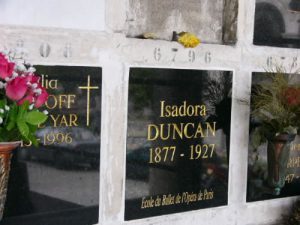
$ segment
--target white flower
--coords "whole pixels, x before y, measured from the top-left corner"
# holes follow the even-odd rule
[[[5,106],[5,110],[8,111],[10,110],[10,107],[6,105]]]
[[[0,124],[4,123],[3,122],[3,118],[1,116],[0,118]]]
[[[34,89],[36,89],[38,86],[38,84],[36,83],[34,83],[30,86]]]
[[[37,70],[33,67],[29,67],[27,71],[29,73],[33,73]]]
[[[23,72],[24,71],[26,71],[26,68],[24,64],[22,63],[18,63],[16,67],[16,69]]]
[[[8,55],[9,54],[9,50],[4,50],[0,52],[4,54],[4,55]]]
[[[46,110],[45,110],[42,112],[46,115],[48,115],[50,113]]]
[[[18,73],[14,72],[12,76],[12,78],[14,78],[18,77]]]
[[[34,104],[32,104],[29,106],[29,110],[32,110],[34,106]]]
[[[7,77],[6,76],[5,81],[9,82],[7,81],[10,81],[10,79],[11,78]]]
[[[0,113],[3,114],[4,112],[4,110],[2,109],[0,109]]]
[[[38,95],[41,95],[42,91],[39,87],[38,89],[35,89],[34,92],[35,93]]]
[[[0,89],[3,89],[5,87],[5,83],[4,83],[0,81]]]

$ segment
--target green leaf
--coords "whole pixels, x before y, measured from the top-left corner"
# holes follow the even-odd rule
[[[25,121],[21,120],[19,120],[18,119],[17,124],[18,129],[22,136],[25,136],[23,137],[27,138],[29,133],[29,128]]]
[[[19,141],[23,138],[21,138],[20,130],[19,132],[18,128],[14,128],[13,130],[9,131],[5,130],[4,137],[5,141]]]
[[[30,104],[29,101],[26,100],[21,106],[20,108],[24,111],[27,111],[29,107]]]
[[[33,145],[37,147],[39,143],[38,143],[37,139],[34,135],[30,134],[29,134],[27,138],[28,140],[32,142]]]
[[[25,121],[30,124],[33,125],[38,125],[45,122],[47,120],[47,116],[43,113],[38,111],[32,111],[28,113],[27,113],[25,117]]]
[[[15,104],[14,106],[12,106],[9,112],[9,115],[8,116],[11,121],[16,121],[18,116],[18,108]]]
[[[5,132],[6,133],[4,129],[2,128],[0,128],[0,141],[3,142],[5,141],[5,137],[4,139],[5,136]]]
[[[18,116],[18,107],[17,105],[13,105],[10,110],[8,114],[8,121],[6,127],[7,130],[10,131],[16,127],[16,123]]]
[[[37,131],[38,127],[39,126],[35,125],[27,124],[29,128],[30,133],[33,134]]]
[[[290,126],[283,129],[284,134],[285,133],[292,134],[297,134],[297,128],[295,127]]]
[[[8,122],[8,126],[7,124],[6,128],[9,132],[10,131],[15,128],[16,124],[17,123],[13,120],[11,120]]]
[[[261,129],[259,128],[255,128],[254,132],[252,134],[252,139],[251,143],[255,151],[256,151],[258,147],[262,144],[262,136]]]
[[[5,100],[0,100],[0,108],[2,108],[3,109],[6,104],[6,100],[4,99]]]
[[[20,109],[18,111],[17,120],[20,121],[18,120],[23,121],[25,120],[25,117],[27,113],[26,107],[23,105],[22,106],[17,108]]]

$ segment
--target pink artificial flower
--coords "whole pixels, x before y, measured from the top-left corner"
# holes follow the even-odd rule
[[[35,100],[33,92],[30,92],[28,95],[23,98],[24,99],[19,100],[17,104],[20,105],[21,105],[26,101],[30,102],[28,103],[30,104],[34,102]]]
[[[47,100],[49,95],[44,87],[40,86],[39,87],[41,90],[41,94],[36,97],[35,106],[37,108],[41,107]]]
[[[298,89],[294,87],[290,87],[286,89],[285,89],[283,93],[284,100],[288,106],[299,106],[300,104],[300,89]]]
[[[27,77],[22,77],[20,76],[8,82],[7,81],[6,92],[7,97],[11,99],[12,100],[17,101],[23,98],[25,95],[28,89],[26,78]]]
[[[39,83],[40,77],[34,74],[30,75],[28,75],[26,76],[27,82],[34,83]]]
[[[11,62],[8,61],[2,53],[0,53],[0,78],[5,79],[5,78],[9,78],[11,77],[14,70],[15,63]]]

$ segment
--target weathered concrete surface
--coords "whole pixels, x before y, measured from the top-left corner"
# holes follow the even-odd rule
[[[193,49],[186,49],[177,43],[157,40],[143,40],[130,38],[126,39],[119,31],[123,31],[123,15],[127,14],[123,10],[123,1],[117,0],[106,0],[106,16],[110,32],[102,32],[62,29],[14,26],[0,25],[0,49],[18,47],[22,42],[31,62],[42,65],[58,65],[99,66],[103,67],[102,86],[102,106],[101,143],[100,196],[99,225],[218,225],[272,225],[281,219],[281,215],[288,213],[292,204],[298,197],[293,197],[248,203],[246,202],[247,180],[249,124],[249,106],[241,103],[238,99],[250,99],[250,94],[252,71],[263,71],[268,62],[282,62],[284,66],[288,67],[295,57],[299,56],[299,49],[280,48],[253,46],[253,37],[255,0],[239,0],[238,27],[238,43],[234,46],[203,44]],[[124,222],[125,182],[125,167],[127,127],[129,67],[167,68],[209,70],[230,70],[234,71],[233,82],[233,95],[232,120],[228,198],[228,206],[211,208]],[[145,29],[146,15],[136,9],[142,5],[134,5],[140,24],[140,29]],[[42,57],[39,50],[42,43],[48,43],[52,49],[48,57]],[[188,0],[178,0],[175,5],[186,5],[191,4],[192,9],[199,6]],[[64,55],[64,49],[71,45],[72,54],[69,58]],[[92,21],[94,17],[93,12],[83,14]],[[196,23],[195,28],[210,26],[202,23]],[[127,25],[137,23],[134,21],[127,21]],[[169,0],[161,0],[159,10],[164,2]],[[193,12],[197,13],[201,11],[196,8]],[[300,66],[300,56],[296,63]],[[155,6],[157,0],[151,0]],[[132,4],[140,2],[131,0]],[[164,17],[164,13],[156,17]],[[172,30],[165,24],[165,28]],[[154,10],[153,17],[157,16]],[[158,19],[157,26],[161,24]],[[128,19],[133,18],[128,14]],[[277,2],[273,0],[263,0]],[[214,18],[214,13],[210,19]],[[190,20],[193,25],[194,20]],[[170,38],[172,34],[168,34]]]
[[[103,31],[105,28],[105,8],[103,0],[63,0],[65,1],[57,0],[46,1],[34,0],[27,1],[21,0],[0,0],[0,13],[1,17],[0,24],[3,25],[9,24],[14,25],[45,27],[66,28]]]
[[[182,31],[187,31],[196,34],[204,43],[222,43],[223,12],[224,6],[224,0],[186,0],[182,1],[174,0],[129,0],[129,7],[127,15],[127,36],[134,37],[146,32],[153,32],[157,34],[160,39],[164,39],[171,40],[173,31],[181,32]]]
[[[233,44],[236,42],[237,38],[237,26],[238,6],[238,0],[225,0],[224,10],[223,24],[223,31],[222,33],[223,37],[222,39],[224,44]]]

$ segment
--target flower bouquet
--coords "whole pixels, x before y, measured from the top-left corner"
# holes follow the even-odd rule
[[[48,97],[48,93],[44,87],[42,87],[40,77],[35,74],[35,69],[21,57],[17,57],[17,52],[0,52],[0,221],[2,217],[6,196],[8,176],[9,176],[10,165],[10,161],[13,149],[19,146],[22,141],[30,142],[34,145],[38,144],[35,133],[39,125],[43,123],[47,120],[47,111],[40,112],[39,109],[46,101]]]
[[[268,150],[268,184],[274,195],[279,195],[281,189],[285,184],[285,173],[290,150],[290,143],[294,140],[300,125],[300,86],[295,84],[291,84],[290,78],[297,78],[297,74],[288,74],[281,68],[276,68],[276,71],[268,72],[266,73],[268,80],[254,87],[251,104],[252,110],[252,120],[258,125],[252,134],[252,145],[255,150],[263,143],[268,142],[267,152]]]

